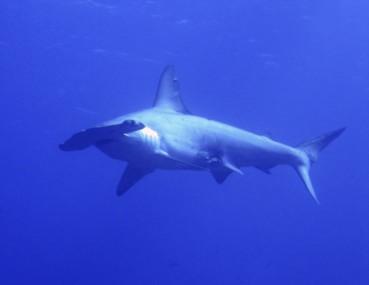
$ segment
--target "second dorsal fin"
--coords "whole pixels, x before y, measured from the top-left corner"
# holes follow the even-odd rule
[[[189,113],[183,102],[181,98],[180,93],[179,83],[175,73],[175,69],[173,65],[168,65],[164,70],[161,75],[157,90],[157,91],[154,103],[154,107],[159,108],[165,110],[183,113]]]

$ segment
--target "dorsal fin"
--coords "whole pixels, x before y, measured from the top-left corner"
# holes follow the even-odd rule
[[[161,109],[173,111],[183,113],[189,113],[183,102],[181,98],[180,93],[179,83],[175,73],[175,69],[173,65],[168,65],[164,70],[161,75],[154,103],[154,107],[160,108]]]

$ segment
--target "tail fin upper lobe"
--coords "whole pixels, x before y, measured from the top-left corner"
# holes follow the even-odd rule
[[[304,143],[298,146],[298,148],[304,151],[308,156],[311,162],[316,162],[318,158],[319,153],[334,140],[340,136],[345,130],[347,128],[341,128],[334,131],[325,134],[314,139]]]
[[[313,186],[310,177],[309,173],[311,164],[317,161],[319,153],[333,141],[337,138],[344,132],[345,128],[343,128],[327,133],[321,136],[306,142],[298,146],[298,149],[302,150],[306,156],[306,157],[301,164],[295,166],[296,170],[315,201],[319,204],[319,201],[317,197]]]

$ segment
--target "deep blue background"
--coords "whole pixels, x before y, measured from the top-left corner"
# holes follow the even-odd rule
[[[368,185],[369,141],[369,2],[365,0],[325,0],[321,1],[293,0],[141,1],[137,0],[9,1],[0,3],[0,59],[1,133],[0,250],[0,284],[319,284],[369,284],[369,189]],[[120,199],[115,196],[115,186],[125,165],[110,159],[93,149],[82,152],[63,153],[56,147],[75,131],[124,113],[147,107],[152,103],[159,73],[167,63],[175,63],[180,77],[184,100],[193,113],[230,123],[293,145],[337,127],[348,126],[347,132],[323,153],[311,173],[322,205],[315,204],[293,171],[283,167],[275,169],[271,177],[250,168],[244,177],[234,175],[221,187],[206,173],[160,171],[146,178]]]

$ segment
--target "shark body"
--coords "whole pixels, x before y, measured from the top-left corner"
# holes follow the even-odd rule
[[[269,174],[270,169],[278,165],[288,165],[293,167],[297,172],[315,201],[318,202],[309,174],[310,167],[317,159],[318,153],[343,132],[344,128],[333,131],[296,147],[292,147],[265,137],[223,123],[192,115],[185,106],[180,96],[178,81],[173,67],[168,65],[162,73],[153,107],[145,110],[125,115],[103,123],[93,128],[87,129],[77,133],[60,146],[63,151],[81,150],[93,145],[112,158],[128,162],[117,188],[117,194],[122,195],[142,178],[157,169],[183,169],[209,171],[218,183],[223,183],[231,173],[243,174],[242,167],[255,167]]]

